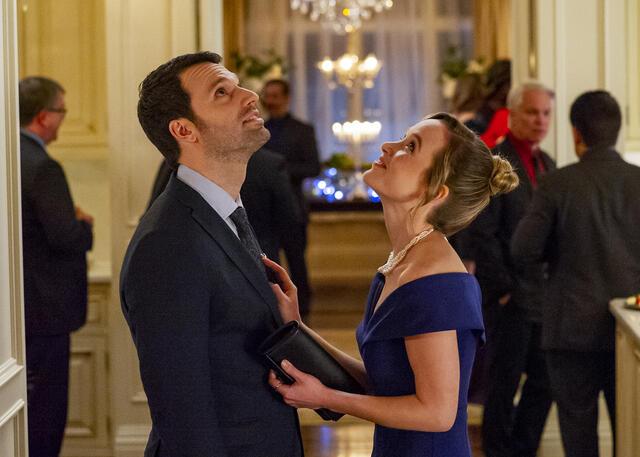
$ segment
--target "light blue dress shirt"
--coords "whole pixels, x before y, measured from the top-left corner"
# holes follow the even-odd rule
[[[21,127],[20,132],[23,134],[29,137],[38,143],[38,144],[42,146],[42,148],[46,150],[46,145],[42,139],[39,136],[32,132],[26,129],[22,128]]]
[[[177,177],[186,184],[200,194],[203,198],[212,208],[225,222],[238,237],[238,231],[230,216],[239,206],[243,206],[240,196],[235,200],[222,188],[199,173],[185,165],[180,164],[177,171]]]

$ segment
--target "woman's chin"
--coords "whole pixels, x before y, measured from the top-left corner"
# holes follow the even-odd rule
[[[372,174],[374,173],[374,168],[370,168],[370,169],[364,172],[362,176],[363,176],[363,180],[367,186],[371,187],[373,190],[377,192],[376,186],[374,180],[375,182],[375,178],[372,178]]]

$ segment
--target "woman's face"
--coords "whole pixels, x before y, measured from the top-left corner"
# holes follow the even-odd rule
[[[373,163],[373,167],[364,174],[364,181],[384,199],[400,202],[410,202],[420,199],[425,191],[427,183],[425,177],[427,170],[431,167],[435,155],[447,145],[449,135],[447,129],[440,121],[433,119],[427,119],[421,121],[410,128],[402,140],[395,142],[388,142],[383,144],[381,148],[382,155]]]

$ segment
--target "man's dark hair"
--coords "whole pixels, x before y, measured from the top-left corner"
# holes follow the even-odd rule
[[[64,88],[57,82],[49,78],[37,76],[23,78],[19,83],[19,114],[20,126],[24,127],[30,124],[39,112],[48,109],[53,109],[57,96],[65,93]]]
[[[184,118],[196,122],[195,116],[192,110],[190,97],[185,91],[181,84],[179,76],[187,68],[197,64],[208,62],[219,64],[222,59],[219,55],[208,51],[182,55],[174,58],[149,73],[139,87],[139,98],[137,112],[139,121],[145,133],[149,139],[164,156],[169,165],[174,168],[177,164],[180,153],[179,145],[169,130],[169,124],[173,119]]]
[[[615,145],[621,127],[622,119],[621,111],[619,105],[613,96],[605,90],[597,90],[583,93],[573,102],[570,112],[570,122],[577,130],[581,135],[585,144],[590,148],[597,147],[610,147]]]
[[[265,88],[270,85],[279,85],[282,89],[284,96],[288,96],[290,92],[290,85],[286,80],[282,79],[270,79],[272,80],[268,80],[264,85],[264,89]]]

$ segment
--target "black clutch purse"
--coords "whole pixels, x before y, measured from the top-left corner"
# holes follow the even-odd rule
[[[364,393],[363,387],[319,344],[301,327],[297,321],[292,321],[276,329],[261,345],[259,350],[266,358],[278,376],[284,383],[291,384],[295,381],[279,366],[283,359],[290,361],[296,368],[317,378],[326,386],[337,390],[360,394]],[[323,419],[336,421],[341,418],[343,414],[322,408],[315,410]]]

